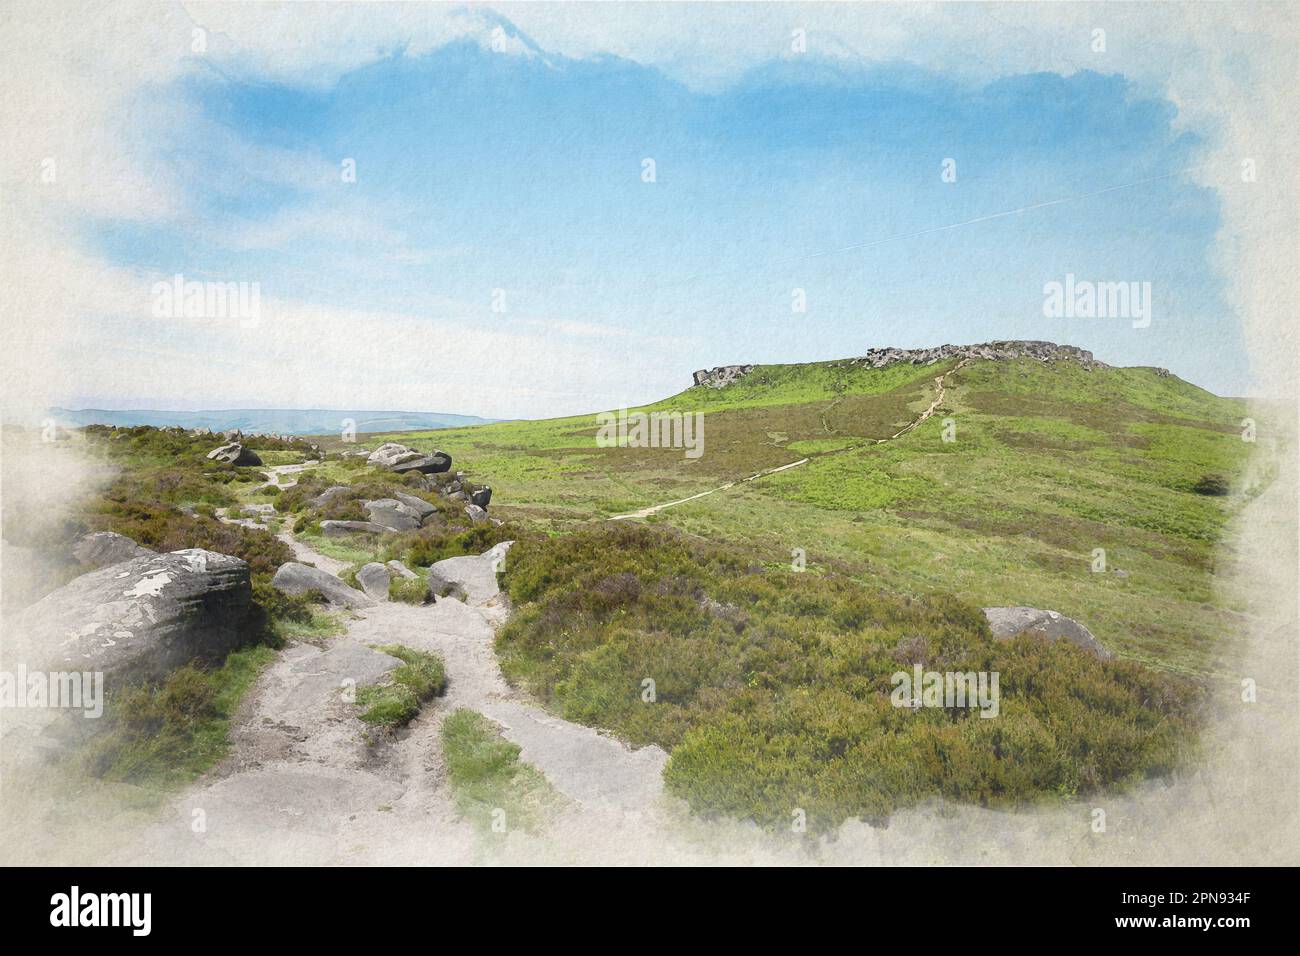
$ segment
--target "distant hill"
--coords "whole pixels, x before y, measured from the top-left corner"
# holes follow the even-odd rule
[[[693,387],[634,412],[666,412],[695,422],[696,458],[682,448],[599,441],[601,422],[595,414],[443,431],[429,437],[475,480],[492,484],[497,514],[565,531],[599,518],[642,515],[705,538],[755,550],[766,561],[787,566],[793,554],[805,554],[809,569],[833,570],[868,585],[905,593],[951,592],[982,607],[1023,605],[1053,609],[1082,622],[1119,655],[1203,675],[1226,666],[1229,639],[1241,630],[1241,620],[1215,596],[1210,573],[1228,523],[1268,470],[1250,465],[1255,444],[1243,440],[1243,420],[1263,411],[1244,402],[1218,397],[1159,367],[1111,367],[1084,350],[1041,342],[995,342],[924,349],[875,349],[856,357],[802,364],[729,366],[696,372]],[[1220,477],[1232,493],[1204,494]]]
[[[239,429],[245,432],[303,435],[323,435],[341,432],[345,419],[351,419],[357,432],[387,432],[440,429],[490,423],[496,420],[472,416],[433,412],[311,409],[240,409],[183,411],[141,410],[66,409],[50,408],[47,414],[61,424],[71,426],[94,424],[129,426],[183,427],[188,428],[206,427],[216,431]]]

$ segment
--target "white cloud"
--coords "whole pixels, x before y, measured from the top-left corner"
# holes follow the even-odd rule
[[[401,50],[414,56],[464,36],[490,49],[494,27],[505,29],[504,55],[538,55],[541,49],[573,58],[609,52],[655,66],[692,85],[718,85],[765,61],[788,56],[791,29],[807,30],[810,56],[903,62],[975,80],[1034,70],[1119,72],[1164,93],[1180,107],[1179,123],[1212,137],[1204,181],[1218,190],[1225,210],[1220,259],[1267,382],[1288,382],[1295,345],[1288,318],[1298,298],[1294,266],[1296,13],[1286,6],[1130,5],[696,5],[654,4],[508,5],[498,8],[538,45],[507,29],[493,12],[416,4],[112,4],[94,7],[9,2],[0,13],[0,33],[6,37],[0,166],[7,229],[4,251],[6,331],[26,349],[6,383],[9,395],[62,388],[68,375],[41,367],[51,344],[92,338],[100,314],[122,314],[122,301],[139,295],[138,278],[78,251],[72,224],[78,214],[120,220],[167,219],[191,213],[189,199],[151,148],[150,124],[184,122],[234,159],[232,177],[251,170],[270,183],[321,183],[337,174],[335,160],[284,150],[258,150],[202,125],[178,102],[164,115],[138,115],[139,93],[201,68],[328,87],[341,73]],[[279,379],[311,355],[315,369],[340,365],[342,379],[376,406],[451,401],[456,410],[502,415],[527,413],[526,397],[545,399],[532,410],[604,404],[627,384],[611,366],[615,356],[573,351],[576,328],[559,325],[539,336],[513,325],[516,334],[412,325],[420,319],[345,317],[323,304],[286,306],[282,325],[256,349],[228,354],[255,363],[241,376],[236,363],[207,370],[178,352],[157,351],[140,374],[119,347],[115,367],[101,355],[78,352],[98,373],[83,380],[118,393],[133,375],[140,384],[191,381],[241,394],[263,393],[320,405],[324,400]],[[285,214],[236,235],[235,244],[264,249],[310,230],[357,231],[387,248],[388,261],[418,264],[439,251],[406,247],[403,237],[375,222],[321,210]],[[460,335],[471,347],[453,360],[430,349],[441,334]],[[399,370],[388,392],[375,392],[382,371],[360,372],[363,360]],[[1236,174],[1243,157],[1256,159],[1260,181],[1245,189]],[[294,336],[310,316],[332,328],[329,337]],[[436,379],[421,380],[410,355],[439,364]],[[1107,51],[1097,55],[1089,46],[1093,29],[1106,29]],[[672,364],[666,356],[633,358],[639,370]],[[54,182],[40,178],[45,159],[54,161]],[[204,30],[205,52],[193,52],[196,29]],[[639,339],[640,348],[667,349],[670,344]],[[555,348],[556,332],[571,340]]]

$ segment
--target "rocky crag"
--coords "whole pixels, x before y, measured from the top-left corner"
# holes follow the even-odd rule
[[[879,368],[898,363],[927,366],[953,358],[999,360],[1029,358],[1044,362],[1072,361],[1089,370],[1109,367],[1095,359],[1090,351],[1072,346],[1032,340],[1011,340],[969,345],[948,344],[924,349],[878,348],[870,350],[862,356],[828,364],[833,367],[856,366]],[[721,388],[736,381],[755,369],[755,365],[729,365],[694,372],[694,386]]]

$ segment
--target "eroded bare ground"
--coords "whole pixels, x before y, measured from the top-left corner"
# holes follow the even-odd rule
[[[488,834],[457,814],[442,763],[439,732],[444,716],[460,706],[478,710],[502,725],[506,737],[522,747],[521,758],[541,771],[567,801],[554,825],[561,829],[574,825],[563,817],[578,817],[584,829],[616,831],[661,811],[663,751],[655,746],[634,750],[591,729],[550,716],[507,685],[499,672],[492,647],[494,630],[506,617],[505,597],[497,591],[492,553],[440,563],[438,571],[459,581],[469,594],[468,604],[446,598],[427,608],[389,601],[357,613],[344,636],[328,639],[323,647],[302,643],[289,646],[257,682],[232,733],[232,754],[217,771],[182,795],[131,854],[134,862],[355,864],[360,863],[465,863],[512,845],[511,834]],[[401,662],[373,648],[394,643],[443,656],[449,682],[445,696],[427,704],[420,717],[395,735],[375,730],[358,719],[359,708],[348,699],[348,688],[376,682]],[[298,556],[328,569],[334,563],[296,541]],[[546,843],[546,837],[519,836],[514,842]]]

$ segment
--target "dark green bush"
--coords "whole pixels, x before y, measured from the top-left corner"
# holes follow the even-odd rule
[[[1194,491],[1199,494],[1210,496],[1227,496],[1230,492],[1230,485],[1227,478],[1219,474],[1203,474],[1194,485]]]

